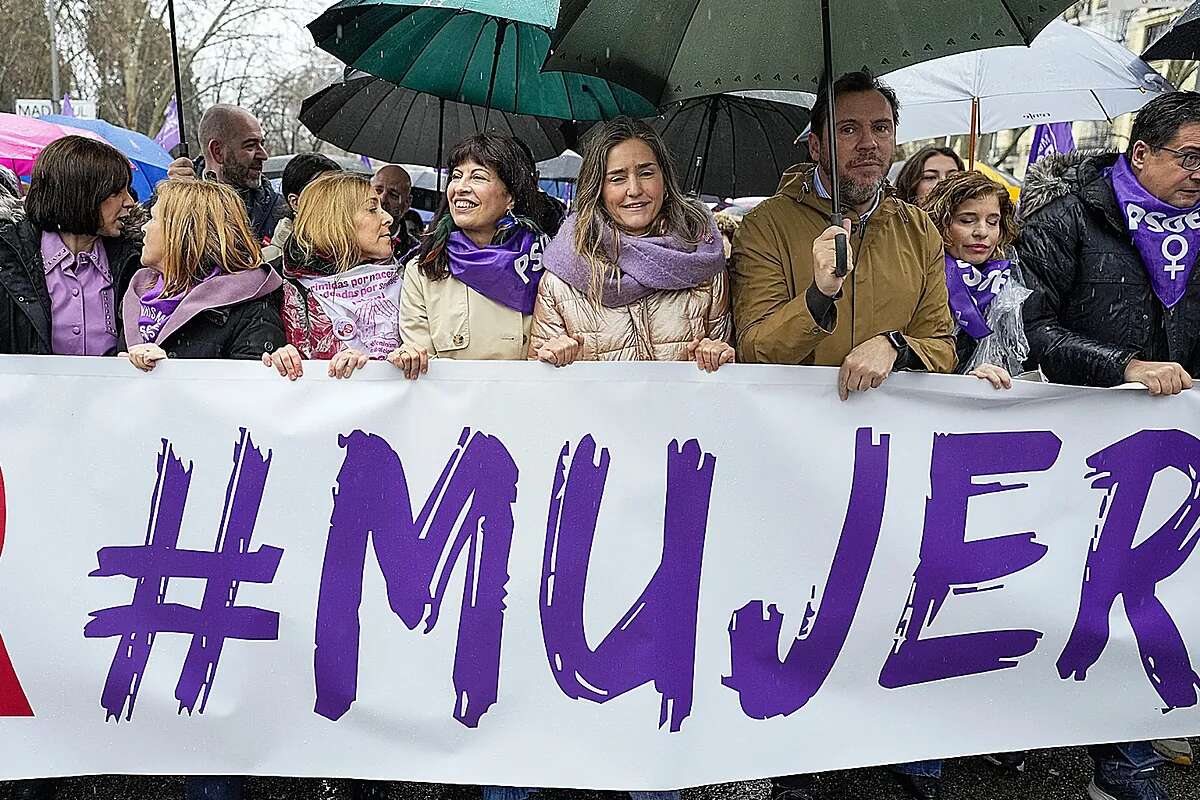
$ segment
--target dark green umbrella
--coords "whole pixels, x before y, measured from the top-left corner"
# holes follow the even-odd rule
[[[457,0],[452,7],[419,5],[420,0],[342,0],[308,25],[317,45],[350,66],[405,87],[454,101],[520,114],[578,120],[609,119],[621,114],[644,116],[655,114],[654,106],[627,89],[598,78],[572,73],[540,72],[551,45],[547,29],[554,26],[558,4],[552,0],[537,0],[527,3],[516,0]]]
[[[1003,45],[1028,45],[1045,26],[1073,3],[1069,0],[838,0],[832,14],[829,0],[563,0],[546,69],[569,70],[608,79],[633,89],[657,105],[716,93],[753,89],[815,91],[823,75],[830,85],[838,74],[865,68],[880,74],[945,55]],[[833,183],[834,214],[840,221],[838,180]],[[835,130],[831,102],[828,130]],[[832,163],[837,163],[830,138]]]

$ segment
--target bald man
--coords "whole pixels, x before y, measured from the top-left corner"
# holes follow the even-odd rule
[[[209,108],[200,119],[197,134],[203,150],[202,165],[204,178],[225,183],[237,191],[244,203],[253,231],[262,241],[268,241],[278,222],[286,213],[286,203],[269,181],[263,180],[262,171],[268,154],[265,148],[265,139],[260,123],[254,115],[239,106],[219,104]],[[168,178],[195,177],[197,165],[184,157],[172,163],[168,171]]]
[[[382,207],[392,218],[392,232],[393,252],[397,260],[401,260],[419,246],[419,241],[405,224],[404,217],[411,207],[412,189],[411,177],[403,167],[396,165],[384,165],[377,170],[372,178],[371,185],[379,199]]]

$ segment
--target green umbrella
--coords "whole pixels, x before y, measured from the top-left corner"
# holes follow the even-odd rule
[[[824,75],[828,92],[835,75],[866,68],[880,74],[945,55],[1004,45],[1028,45],[1039,32],[1071,4],[1071,0],[838,0],[832,14],[827,0],[609,0],[564,0],[546,68],[598,76],[627,86],[658,105],[716,93],[752,89],[815,91]],[[835,224],[840,224],[838,180],[833,180]],[[835,130],[831,104],[827,130]]]
[[[457,0],[452,7],[422,5],[420,0],[342,0],[308,25],[317,45],[353,67],[405,87],[454,101],[520,114],[576,120],[609,119],[621,114],[647,116],[656,113],[652,104],[627,89],[598,78],[577,74],[539,71],[549,52],[550,40],[547,29],[554,25],[558,4],[552,0]]]

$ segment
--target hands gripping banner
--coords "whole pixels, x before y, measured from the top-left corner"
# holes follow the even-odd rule
[[[347,776],[514,785],[655,789],[919,759],[1198,733],[1196,543],[1200,520],[1200,394],[1153,400],[1143,392],[1021,384],[1004,393],[964,376],[896,375],[880,390],[839,402],[831,369],[739,366],[708,376],[687,365],[438,364],[414,384],[384,363],[341,383],[313,375],[292,384],[255,364],[168,363],[146,376],[113,359],[5,358],[0,368],[0,664],[0,779],[100,772]]]

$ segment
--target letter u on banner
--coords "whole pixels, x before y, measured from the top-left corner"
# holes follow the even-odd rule
[[[590,434],[582,439],[566,472],[569,443],[561,449],[551,498],[541,581],[540,610],[546,652],[557,683],[567,696],[604,703],[652,680],[662,697],[659,726],[669,722],[671,731],[678,731],[691,712],[694,669],[699,585],[710,498],[716,463],[714,455],[703,453],[697,440],[689,440],[681,448],[676,440],[667,447],[667,482],[663,553],[660,564],[642,594],[596,649],[589,648],[583,626],[585,591],[591,552],[610,459],[608,448],[602,449],[596,465],[596,443]]]

